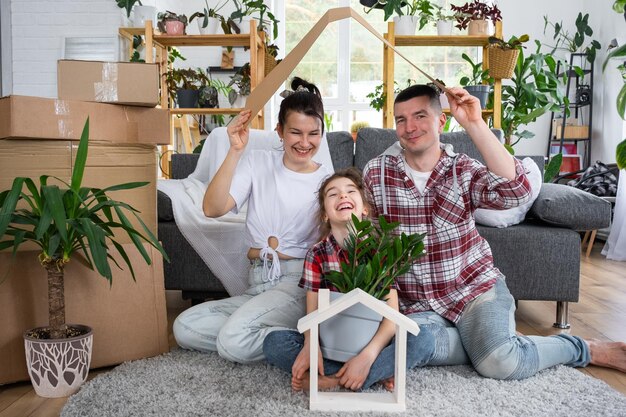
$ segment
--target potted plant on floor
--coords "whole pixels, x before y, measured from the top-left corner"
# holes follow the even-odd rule
[[[491,88],[494,82],[493,78],[489,76],[489,69],[483,69],[482,62],[474,63],[473,61],[467,54],[463,53],[462,58],[470,64],[472,71],[470,76],[465,76],[460,79],[460,84],[472,95],[476,97],[480,100],[481,108],[486,108]]]
[[[179,15],[175,13],[170,11],[166,11],[158,14],[156,19],[159,19],[158,28],[160,32],[169,35],[176,36],[185,35],[186,33],[187,22],[188,22],[186,15],[183,14]]]
[[[491,5],[479,0],[474,0],[459,6],[451,5],[451,9],[457,13],[457,28],[462,29],[468,28],[468,35],[492,35],[492,30],[489,26],[489,20],[493,23],[502,19],[501,12],[496,5]]]
[[[331,301],[357,288],[380,300],[384,300],[396,278],[408,272],[414,262],[424,254],[423,234],[419,234],[394,236],[394,232],[399,226],[398,222],[389,223],[380,215],[377,226],[367,219],[361,221],[353,214],[349,234],[344,243],[349,262],[341,262],[341,271],[332,271],[325,277],[340,292],[331,292]],[[357,304],[320,324],[320,339],[322,352],[326,358],[342,361],[357,354],[367,345],[378,329],[382,317],[367,307]],[[359,341],[352,338],[344,340],[341,336],[345,333],[336,329],[355,328],[364,329]]]
[[[14,255],[23,242],[31,242],[37,245],[41,251],[38,258],[48,277],[48,298],[49,326],[32,329],[24,333],[27,363],[32,383],[38,395],[51,398],[67,396],[77,391],[86,378],[89,370],[93,334],[88,326],[69,324],[65,323],[64,268],[75,257],[111,282],[112,276],[110,261],[121,268],[110,252],[111,245],[116,249],[134,277],[134,272],[124,248],[116,239],[114,232],[118,231],[126,233],[149,265],[151,260],[141,242],[147,242],[168,258],[156,237],[152,234],[132,207],[122,202],[111,199],[108,194],[113,191],[134,189],[148,184],[144,182],[127,183],[100,189],[81,186],[87,158],[89,134],[88,118],[80,140],[70,185],[57,178],[44,175],[39,178],[39,186],[30,178],[19,177],[14,179],[11,189],[0,193],[0,250],[12,248]],[[128,212],[138,220],[143,230],[139,231],[129,222]],[[54,185],[52,180],[60,181],[64,186]]]
[[[189,23],[190,23],[197,18],[198,29],[200,34],[216,34],[221,21],[224,18],[218,13],[228,1],[226,0],[223,4],[219,5],[214,8],[210,8],[208,4],[207,0],[205,0],[205,7],[202,12],[195,12],[191,15],[189,19]]]

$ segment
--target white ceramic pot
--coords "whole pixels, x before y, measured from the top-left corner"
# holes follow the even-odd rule
[[[80,336],[66,339],[39,339],[27,336],[30,331],[24,333],[25,348],[27,367],[32,384],[37,395],[47,398],[53,398],[66,397],[78,391],[87,378],[90,366],[93,341],[93,333],[90,327],[79,325],[67,325],[81,330],[86,333]],[[32,332],[44,328],[31,329]]]
[[[341,362],[345,362],[360,352],[371,340],[376,333],[383,317],[362,304],[358,303],[338,314],[326,320],[320,324],[320,344],[323,357],[329,359]],[[331,291],[330,296],[331,302],[345,294]]]
[[[156,21],[155,18],[157,10],[156,7],[152,6],[135,5],[132,10],[133,12],[132,23],[133,27],[144,27],[147,20],[151,20],[154,26]]]
[[[199,33],[203,35],[209,35],[216,34],[220,23],[219,19],[212,17],[207,17],[208,23],[206,27],[202,27],[204,22],[204,18],[198,18],[197,21]]]
[[[401,16],[394,16],[394,31],[395,35],[406,36],[411,36],[415,35],[417,26],[418,20],[417,16],[408,16],[405,15]]]
[[[439,20],[441,21],[437,21],[437,32],[439,36],[446,36],[451,35],[452,31],[453,23],[451,20]]]
[[[247,16],[243,16],[240,21],[237,23],[241,31],[240,33],[243,34],[249,34],[250,32],[250,22],[252,18]]]

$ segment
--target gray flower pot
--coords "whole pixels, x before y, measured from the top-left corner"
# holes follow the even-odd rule
[[[383,317],[364,305],[358,303],[325,321],[320,324],[320,343],[323,357],[329,359],[341,362],[345,362],[356,355],[364,348],[365,348],[377,331]],[[335,292],[330,291],[330,302],[344,295],[343,293]]]
[[[490,91],[492,86],[484,85],[475,85],[473,86],[467,86],[463,88],[468,91],[471,95],[478,98],[482,109],[486,108]]]

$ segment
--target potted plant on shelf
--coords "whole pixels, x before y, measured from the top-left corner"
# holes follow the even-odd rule
[[[70,185],[58,178],[44,175],[39,178],[39,186],[31,178],[19,177],[14,179],[11,189],[0,193],[0,250],[12,248],[14,255],[23,242],[32,242],[41,249],[38,258],[41,265],[47,271],[49,326],[32,329],[24,333],[27,363],[32,383],[37,394],[44,397],[53,398],[67,396],[77,391],[87,378],[91,357],[93,334],[88,326],[65,323],[64,268],[74,258],[112,282],[110,260],[120,267],[118,260],[110,254],[111,245],[116,249],[134,277],[134,272],[124,248],[116,239],[114,232],[118,231],[126,233],[149,265],[152,261],[141,242],[146,242],[161,252],[167,260],[163,248],[132,207],[122,202],[111,199],[108,193],[113,191],[134,189],[148,184],[144,182],[127,183],[100,189],[81,186],[88,152],[89,122],[87,118],[80,140]],[[128,213],[135,217],[142,226],[143,231],[136,230],[128,218]],[[62,182],[63,186],[52,184],[52,179]]]
[[[408,272],[414,262],[425,253],[423,240],[424,234],[418,234],[393,236],[400,223],[388,223],[383,216],[379,217],[377,226],[367,219],[361,221],[353,214],[349,234],[344,243],[349,262],[341,262],[341,271],[330,271],[325,278],[340,292],[331,292],[331,301],[357,288],[380,300],[384,300],[396,278]],[[382,318],[367,307],[357,304],[320,324],[320,343],[324,357],[341,361],[347,360],[344,355],[353,356],[359,353],[369,342],[376,332]],[[342,332],[336,330],[342,328],[358,328],[363,330],[358,341],[352,338],[346,340]]]
[[[562,21],[558,23],[553,23],[549,21],[547,16],[544,16],[544,35],[549,25],[554,31],[553,35],[554,45],[544,45],[552,48],[551,54],[553,54],[558,50],[565,50],[574,53],[581,51],[586,54],[587,59],[590,64],[594,62],[597,50],[601,49],[601,44],[596,40],[592,39],[589,43],[585,45],[585,38],[593,36],[593,29],[588,25],[589,14],[582,15],[579,11],[575,24],[577,29],[576,34],[572,35],[564,29]]]
[[[520,50],[524,47],[523,44],[529,40],[529,36],[525,34],[519,37],[513,36],[507,41],[493,36],[489,37],[489,73],[492,78],[497,79],[510,78],[513,74]]]
[[[409,35],[415,35],[418,22],[420,31],[426,24],[434,19],[433,11],[434,7],[429,0],[386,0],[388,1],[379,0],[366,8],[364,12],[368,13],[375,9],[383,8],[384,14],[384,20],[387,21],[394,13],[398,16],[394,16],[394,34],[403,36]]]
[[[473,61],[467,54],[463,53],[462,58],[470,64],[472,71],[470,77],[465,76],[460,79],[460,83],[471,95],[476,97],[480,100],[481,108],[486,108],[489,96],[494,80],[489,74],[489,69],[483,69],[482,62],[474,63]]]
[[[264,60],[264,75],[267,76],[278,64],[281,60],[277,59],[279,48],[276,44],[266,44]]]
[[[222,9],[227,2],[227,0],[223,3],[219,5],[214,8],[210,8],[208,4],[207,0],[205,0],[205,7],[202,12],[195,12],[190,16],[189,20],[190,24],[194,19],[198,18],[197,22],[198,28],[200,34],[216,34],[221,21],[224,18],[218,12]]]
[[[210,73],[205,73],[199,68],[198,70],[201,75],[200,80],[198,104],[200,108],[219,108],[219,94],[223,94],[226,98],[231,90],[232,89],[221,80],[211,78]]]
[[[437,29],[437,34],[440,36],[444,36],[451,35],[452,32],[453,22],[457,20],[458,13],[448,10],[444,9],[444,7],[437,5],[433,5],[435,11],[433,20],[435,21],[435,25]]]
[[[451,9],[458,14],[456,18],[457,23],[456,28],[463,29],[468,28],[468,35],[491,35],[492,31],[489,27],[489,20],[493,23],[502,19],[501,12],[497,6],[498,5],[489,5],[479,0],[474,0],[461,6],[451,5]]]
[[[241,108],[245,106],[245,100],[251,91],[251,79],[250,64],[246,63],[240,68],[239,68],[232,77],[227,87],[231,87],[235,86],[236,88],[232,88],[228,95],[228,98],[230,105],[236,108]]]
[[[250,28],[249,23],[250,19],[255,18],[259,21],[258,28],[259,31],[264,30],[270,35],[272,39],[276,39],[278,35],[278,21],[267,5],[261,0],[234,0],[236,10],[230,16],[231,20],[237,28],[234,32],[239,33],[249,33]]]
[[[186,68],[186,69],[173,68],[164,74],[169,96],[172,103],[176,103],[177,107],[182,108],[197,108],[198,104],[200,87],[208,82],[206,75],[199,69]]]
[[[175,13],[170,11],[166,11],[158,14],[157,17],[159,21],[157,26],[161,33],[174,36],[186,35],[187,17],[183,14],[179,15]]]

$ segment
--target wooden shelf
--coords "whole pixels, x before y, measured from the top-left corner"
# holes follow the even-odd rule
[[[447,46],[452,46],[456,47],[469,46],[483,47],[489,45],[488,36],[471,36],[467,35],[451,36],[443,36],[434,35],[430,36],[395,36],[395,46],[434,46],[438,47]]]
[[[237,114],[243,110],[242,108],[171,108],[169,110],[171,114]]]
[[[153,38],[155,43],[157,43],[164,47],[181,46],[223,46],[246,47],[250,47],[250,34],[230,35],[185,35],[181,36],[159,35],[155,34]],[[257,36],[257,42],[261,42],[261,38]]]

